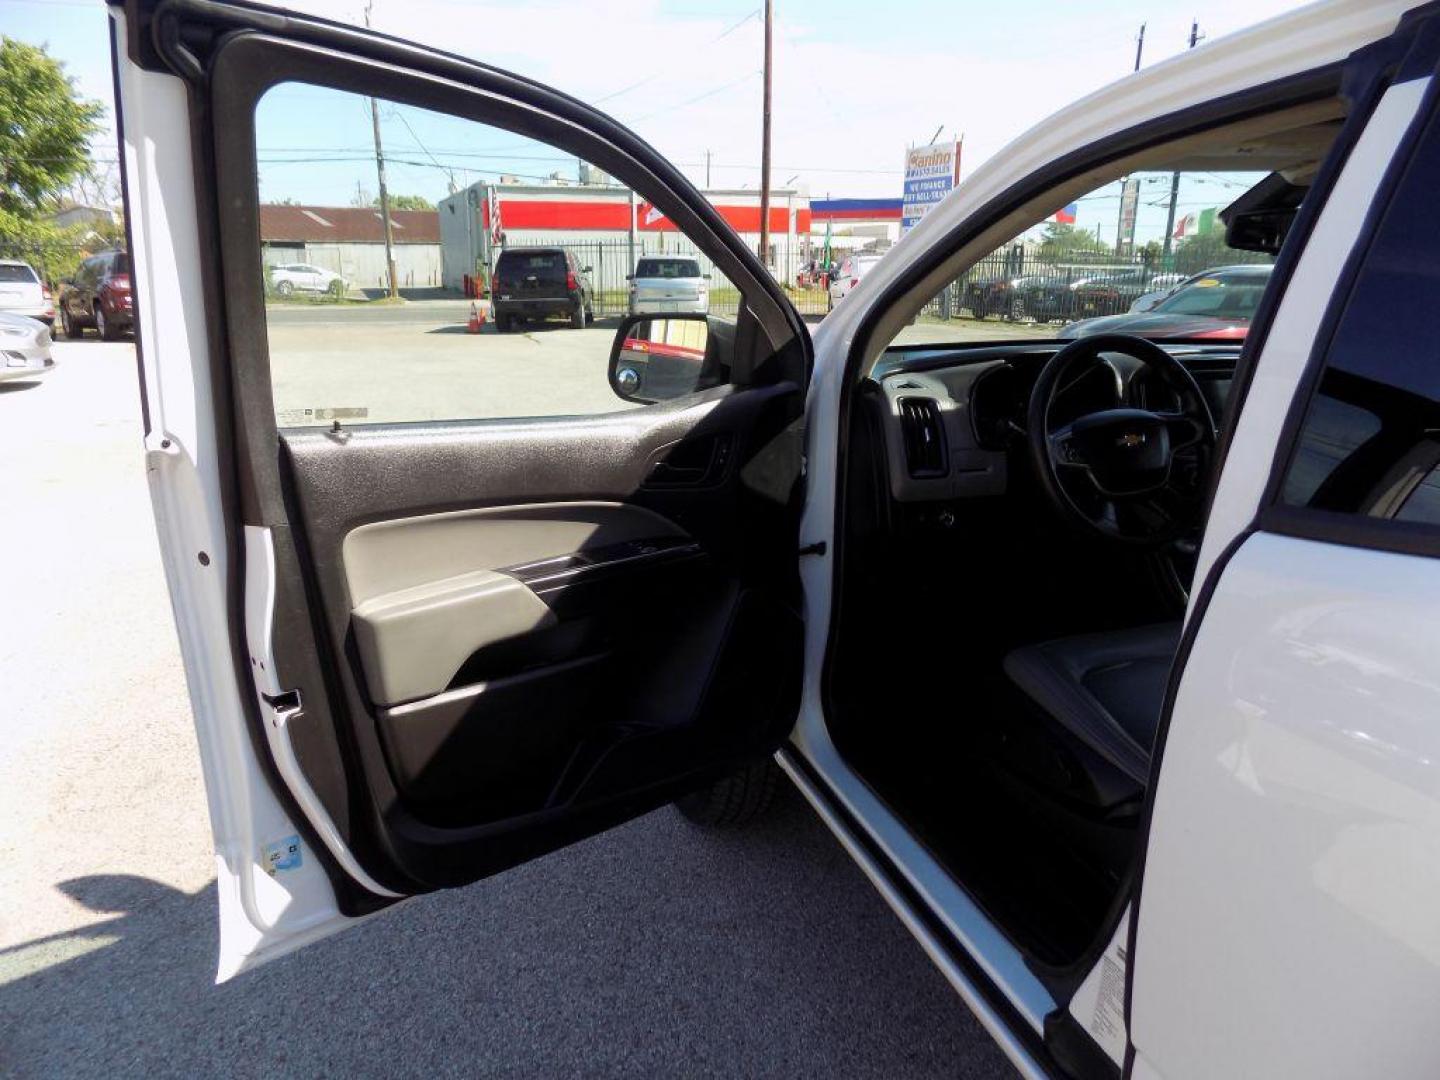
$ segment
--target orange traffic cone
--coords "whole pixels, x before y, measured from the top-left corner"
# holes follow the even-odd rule
[[[467,326],[468,333],[477,334],[481,332],[481,328],[484,322],[484,316],[479,310],[477,304],[472,302],[470,315]]]

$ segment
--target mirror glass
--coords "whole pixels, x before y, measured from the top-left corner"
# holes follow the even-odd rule
[[[617,333],[611,379],[615,392],[627,400],[651,402],[679,397],[703,388],[714,375],[706,361],[710,336],[708,321],[703,318],[662,318],[641,317],[626,319]]]

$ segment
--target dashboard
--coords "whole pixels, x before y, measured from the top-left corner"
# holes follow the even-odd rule
[[[1025,424],[1030,392],[1043,366],[1062,346],[1039,341],[1032,345],[991,345],[968,348],[907,347],[887,350],[870,377],[872,396],[880,407],[888,480],[892,496],[899,502],[924,502],[1004,495],[1015,451],[1023,449]],[[1060,424],[1093,411],[1122,406],[1152,409],[1175,408],[1174,394],[1142,363],[1121,353],[1106,353],[1057,391],[1052,414]],[[1238,345],[1164,345],[1188,370],[1203,392],[1218,427],[1224,426],[1227,400],[1239,354]]]

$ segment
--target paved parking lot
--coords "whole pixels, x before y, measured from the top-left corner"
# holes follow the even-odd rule
[[[607,366],[617,324],[614,319],[577,331],[560,322],[530,325],[522,332],[499,334],[488,321],[479,335],[467,334],[468,301],[415,301],[402,306],[305,304],[274,306],[266,313],[277,413],[288,423],[305,423],[304,410],[362,409],[367,422],[490,418],[608,411],[624,406],[608,385]]]
[[[0,768],[0,1075],[21,1077],[250,1075],[321,1076],[419,1075],[988,1077],[1010,1074],[1001,1056],[832,838],[793,794],[765,827],[746,834],[702,834],[666,810],[495,879],[405,905],[347,933],[216,988],[213,861],[192,728],[144,482],[132,346],[90,341],[56,346],[60,367],[41,381],[0,385],[0,506],[4,506],[6,567],[0,578],[0,661],[5,747]],[[370,341],[414,340],[413,309],[374,318]],[[437,332],[437,353],[474,339]],[[326,327],[309,324],[315,355],[324,355]],[[271,320],[284,333],[314,314]]]
[[[499,334],[488,321],[478,336],[465,332],[471,303],[463,300],[426,300],[401,305],[304,303],[271,306],[267,319],[277,411],[287,423],[323,422],[305,418],[305,410],[362,409],[367,422],[493,418],[603,412],[625,407],[608,385],[607,366],[619,319],[601,320],[582,331],[560,322],[528,325],[523,332]],[[946,324],[920,322],[903,330],[908,343],[1042,336],[1043,331],[1032,325],[959,320]]]

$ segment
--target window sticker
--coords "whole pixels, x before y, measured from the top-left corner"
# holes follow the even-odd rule
[[[331,407],[329,408],[283,409],[277,411],[277,422],[280,426],[310,424],[338,420],[362,420],[368,417],[369,411],[368,407]]]
[[[302,866],[302,847],[298,835],[292,835],[283,839],[267,843],[262,850],[262,864],[269,875],[273,877],[280,873],[297,869]]]

